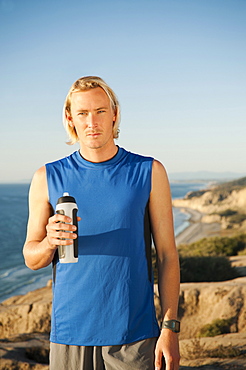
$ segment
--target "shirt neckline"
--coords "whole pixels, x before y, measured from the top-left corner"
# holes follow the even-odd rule
[[[81,155],[79,150],[75,152],[75,156],[78,162],[84,166],[90,168],[100,168],[110,166],[117,163],[122,157],[124,154],[125,150],[122,148],[118,146],[118,150],[117,152],[113,157],[106,161],[100,162],[91,162],[87,160]]]

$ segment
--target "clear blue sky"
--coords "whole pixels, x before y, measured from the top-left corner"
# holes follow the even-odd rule
[[[69,88],[76,79],[85,75],[99,75],[114,89],[120,100],[122,111],[121,132],[118,144],[134,152],[153,156],[163,162],[169,173],[184,171],[229,171],[246,173],[246,0],[44,0],[0,0],[0,91],[1,127],[0,148],[1,154],[0,171],[0,182],[29,180],[37,168],[48,162],[67,155],[78,148],[65,145],[66,137],[61,118],[63,102]]]

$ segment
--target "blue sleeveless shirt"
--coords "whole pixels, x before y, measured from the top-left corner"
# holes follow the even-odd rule
[[[148,203],[151,187],[152,158],[140,156],[119,148],[118,153],[111,159],[105,162],[97,163],[89,162],[82,158],[78,151],[69,156],[55,162],[46,164],[46,169],[50,203],[54,210],[58,198],[67,192],[76,199],[78,207],[78,215],[82,218],[78,226],[78,238],[79,250],[78,263],[68,264],[61,264],[56,257],[53,263],[55,270],[55,277],[53,281],[53,297],[51,342],[70,345],[93,346],[120,345],[158,336],[159,330],[156,318],[153,296],[153,281],[151,269],[151,244],[148,214]]]

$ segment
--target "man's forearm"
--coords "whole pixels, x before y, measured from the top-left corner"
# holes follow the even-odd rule
[[[26,243],[23,250],[23,254],[25,259],[26,266],[33,270],[37,270],[45,267],[49,265],[52,261],[57,248],[56,246],[50,246],[48,242],[47,237],[45,237],[41,242],[39,241],[30,241]]]
[[[159,282],[158,282],[162,313],[162,321],[177,319],[179,292],[180,275],[179,270],[179,260],[176,251],[174,251],[163,258],[158,259],[158,270]],[[169,328],[163,328],[157,342],[155,352],[155,369],[161,370],[164,361],[165,362],[166,368],[175,370],[179,369],[179,364],[180,358],[179,351],[178,334]]]
[[[161,303],[162,315],[162,319],[165,320],[177,319],[178,309],[179,292],[180,286],[180,272],[178,255],[175,251],[174,253],[164,258],[162,261],[158,260],[158,282],[159,294]]]

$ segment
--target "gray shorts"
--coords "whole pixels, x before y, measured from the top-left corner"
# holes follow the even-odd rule
[[[141,341],[135,342],[130,344],[113,346],[95,346],[97,347],[89,346],[75,346],[50,343],[50,370],[128,370],[154,370],[154,354],[157,338],[151,338]]]

